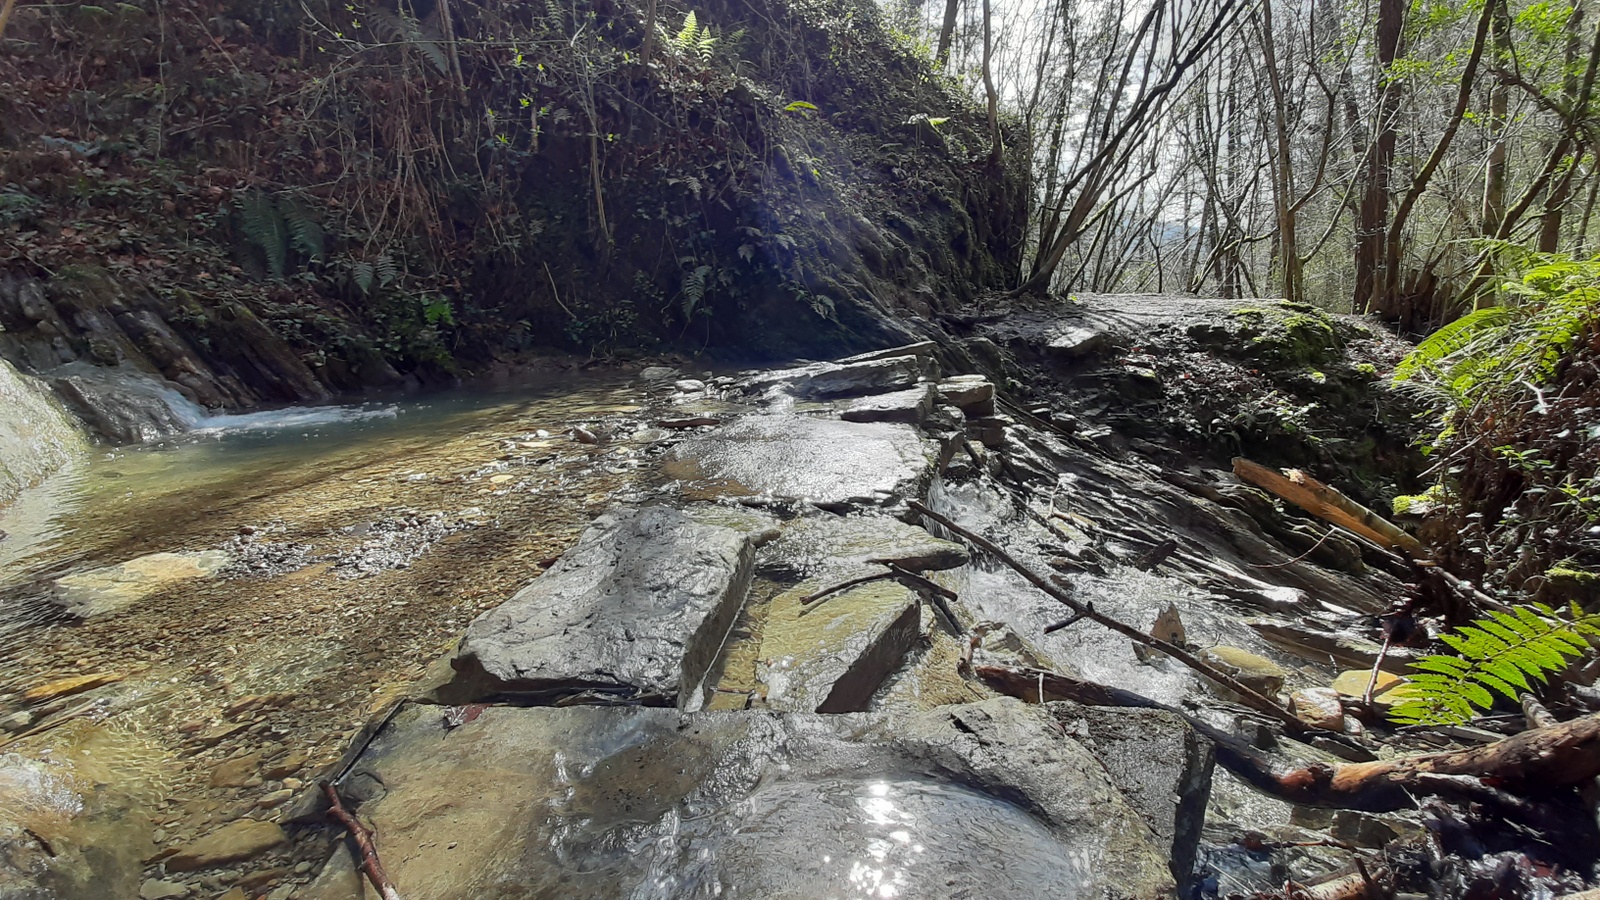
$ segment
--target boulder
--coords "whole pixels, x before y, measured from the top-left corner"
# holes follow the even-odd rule
[[[1154,899],[1173,892],[1165,841],[1156,835],[1085,745],[1063,734],[1049,710],[1007,698],[920,713],[827,715],[752,711],[685,714],[661,708],[488,708],[472,723],[445,734],[436,709],[413,706],[401,711],[359,758],[346,783],[373,786],[360,811],[381,836],[387,873],[411,895],[439,899],[556,895],[577,900],[647,895],[787,898],[850,896],[1051,898],[1105,896]],[[296,895],[301,900],[345,900],[364,891],[350,852],[338,846],[317,880]]]
[[[824,571],[875,563],[893,563],[917,572],[958,568],[968,562],[970,557],[964,546],[935,536],[922,528],[883,515],[849,516],[822,513],[797,518],[786,524],[779,538],[763,549],[759,562],[761,571],[795,579],[803,579]]]
[[[948,378],[938,383],[937,388],[939,402],[957,407],[965,414],[971,417],[981,417],[994,415],[995,409],[995,387],[984,375],[961,375]]]
[[[688,513],[664,507],[612,510],[595,521],[575,545],[538,579],[502,605],[480,616],[468,628],[454,662],[456,680],[439,694],[461,703],[507,693],[553,699],[589,691],[660,702],[686,702],[705,676],[743,602],[749,584],[757,541],[748,530],[698,520]],[[742,522],[755,514],[741,510]]]
[[[837,510],[886,505],[920,493],[932,478],[939,449],[906,424],[861,423],[779,414],[748,416],[685,441],[672,449],[665,467],[668,474],[683,481],[710,484],[724,494],[764,495],[776,501],[808,502],[820,508]]]
[[[1070,703],[1052,703],[1048,706],[1069,734],[1075,734],[1098,757],[1125,798],[1170,848],[1170,871],[1181,884],[1191,877],[1203,827],[1214,765],[1214,749],[1211,743],[1194,732],[1180,716],[1167,711],[1084,706]]]

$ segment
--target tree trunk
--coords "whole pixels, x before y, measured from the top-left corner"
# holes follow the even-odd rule
[[[1261,10],[1261,34],[1263,62],[1273,105],[1272,126],[1274,135],[1273,200],[1276,220],[1279,262],[1284,299],[1293,302],[1302,302],[1304,298],[1301,258],[1297,235],[1292,149],[1284,81],[1278,64],[1272,14],[1273,0],[1263,0]]]
[[[944,15],[939,35],[936,56],[936,62],[941,69],[947,66],[959,9],[959,0],[946,0]]]
[[[1398,278],[1385,271],[1384,246],[1387,233],[1389,199],[1389,182],[1397,141],[1395,122],[1401,98],[1399,81],[1391,77],[1394,62],[1399,57],[1406,0],[1379,0],[1376,32],[1378,61],[1377,112],[1373,142],[1368,149],[1363,188],[1357,223],[1356,284],[1353,300],[1355,309],[1392,315]]]
[[[1553,185],[1547,198],[1542,218],[1538,246],[1542,253],[1556,253],[1559,249],[1565,208],[1570,200],[1571,188],[1575,175],[1579,168],[1578,161],[1574,160],[1570,170]],[[1563,98],[1569,104],[1576,103],[1578,92],[1578,72],[1576,65],[1582,46],[1584,10],[1580,2],[1575,4],[1568,21],[1568,39],[1565,52],[1566,74],[1563,83]]]
[[[1508,153],[1508,138],[1506,134],[1509,94],[1509,87],[1503,79],[1498,79],[1491,90],[1489,115],[1487,125],[1490,147],[1486,164],[1481,215],[1481,234],[1491,237],[1497,234],[1506,211],[1505,193]],[[1491,38],[1496,64],[1502,66],[1509,64],[1511,56],[1510,17],[1505,0],[1488,0],[1494,8],[1491,24]]]
[[[990,0],[982,0],[982,26],[983,36],[982,59],[982,72],[987,104],[987,118],[990,141],[988,162],[991,167],[998,167],[1003,157],[1003,147],[998,115],[998,96],[992,74],[992,21]]]

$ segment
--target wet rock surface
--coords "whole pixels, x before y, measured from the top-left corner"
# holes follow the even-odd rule
[[[746,531],[698,521],[691,515],[665,506],[613,511],[595,521],[574,547],[537,581],[469,626],[454,664],[458,678],[442,693],[464,701],[514,693],[554,700],[563,695],[590,690],[658,703],[683,703],[699,687],[743,601],[752,571],[756,542]]]
[[[1020,371],[999,344],[975,337],[955,349],[923,345],[776,372],[728,376],[655,371],[620,412],[497,436],[469,467],[394,465],[384,479],[448,497],[451,483],[476,494],[490,513],[453,501],[375,509],[316,538],[277,523],[230,535],[230,585],[346,583],[346,568],[371,585],[446,587],[452,575],[429,562],[489,528],[523,529],[572,489],[553,461],[572,454],[591,470],[636,478],[621,505],[610,491],[586,495],[589,528],[503,565],[514,586],[479,600],[459,646],[416,655],[438,661],[409,688],[397,685],[353,705],[340,759],[256,751],[252,734],[277,735],[275,679],[286,667],[317,681],[370,659],[318,641],[267,653],[229,673],[233,703],[184,732],[201,750],[206,785],[233,798],[156,840],[167,849],[141,876],[270,895],[313,877],[306,853],[331,860],[304,897],[363,896],[349,853],[325,830],[227,862],[178,856],[247,821],[320,823],[316,779],[329,778],[378,825],[388,868],[407,896],[820,896],[885,888],[909,896],[1163,896],[1224,854],[1215,827],[1197,852],[1211,791],[1209,746],[1168,713],[998,701],[967,663],[1048,667],[1207,711],[1228,707],[1171,658],[1133,653],[1126,639],[1084,623],[1060,630],[1063,606],[1006,570],[919,526],[903,502],[914,498],[993,539],[1103,611],[1145,628],[1160,615],[1181,618],[1180,641],[1230,658],[1265,691],[1304,692],[1332,679],[1282,651],[1242,613],[1332,614],[1346,630],[1394,589],[1353,550],[1332,570],[1307,553],[1288,514],[1211,468],[1169,465],[1167,456],[1108,438],[1072,414],[1028,412],[981,374],[945,376],[959,359],[981,359],[997,374]],[[853,410],[909,410],[907,422],[853,422]],[[503,497],[524,497],[520,516],[496,519]],[[1244,803],[1226,808],[1231,824],[1261,816]]]
[[[358,763],[348,783],[386,843],[391,877],[419,895],[435,898],[697,896],[810,898],[828,896],[1158,897],[1173,889],[1162,841],[1121,795],[1091,752],[1062,735],[1049,712],[1005,699],[902,716],[676,712],[650,709],[492,709],[448,735],[427,707],[414,707],[399,714]],[[304,897],[325,900],[361,896],[359,876],[341,849]]]
[[[743,417],[706,435],[689,439],[672,450],[668,471],[683,480],[720,482],[730,495],[764,497],[777,501],[804,502],[822,508],[839,510],[892,504],[921,491],[933,477],[938,449],[909,425],[849,422],[793,415],[769,414]]]

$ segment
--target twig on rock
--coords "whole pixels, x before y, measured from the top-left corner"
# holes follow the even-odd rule
[[[401,900],[400,894],[384,870],[373,840],[373,833],[345,808],[337,791],[331,783],[324,781],[322,787],[331,804],[328,815],[346,829],[356,844],[360,854],[363,871],[383,900]]]
[[[1244,704],[1297,731],[1320,727],[1302,721],[1273,700],[1170,642],[1157,639],[1134,627],[1094,609],[1091,605],[1077,600],[1068,592],[1032,570],[991,541],[927,507],[913,499],[908,504],[910,508],[939,524],[1007,565],[1032,584],[1073,611],[1138,643],[1167,654],[1203,676],[1235,693]]]

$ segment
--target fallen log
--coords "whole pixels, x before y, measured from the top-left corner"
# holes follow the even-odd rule
[[[1266,490],[1311,514],[1383,546],[1400,550],[1413,559],[1423,558],[1427,553],[1417,539],[1369,509],[1355,502],[1333,487],[1323,484],[1300,470],[1291,469],[1285,474],[1237,456],[1233,461],[1233,472],[1242,480]]]
[[[357,845],[362,861],[362,869],[383,900],[401,900],[400,894],[384,870],[377,852],[371,831],[345,808],[337,791],[330,782],[322,782],[322,788],[330,803],[329,816],[345,828]]]
[[[1036,587],[1067,607],[1075,614],[1068,622],[1089,619],[1140,644],[1168,655],[1211,681],[1224,687],[1236,694],[1244,704],[1296,731],[1316,730],[1317,726],[1303,722],[1273,700],[1172,643],[1157,639],[1137,628],[1096,610],[1093,605],[1078,601],[1067,591],[1022,563],[991,541],[927,507],[918,501],[912,499],[907,505],[913,510],[937,523],[1007,565]]]
[[[1239,738],[1182,711],[1134,693],[1041,670],[978,665],[974,673],[994,690],[1034,703],[1069,700],[1089,705],[1163,709],[1181,716],[1216,745],[1217,762],[1268,795],[1306,806],[1384,812],[1413,808],[1418,795],[1482,803],[1508,816],[1547,831],[1571,825],[1571,817],[1525,799],[1525,795],[1548,795],[1579,787],[1600,773],[1600,714],[1528,731],[1481,747],[1362,763],[1321,763],[1299,767],[1265,754]]]

